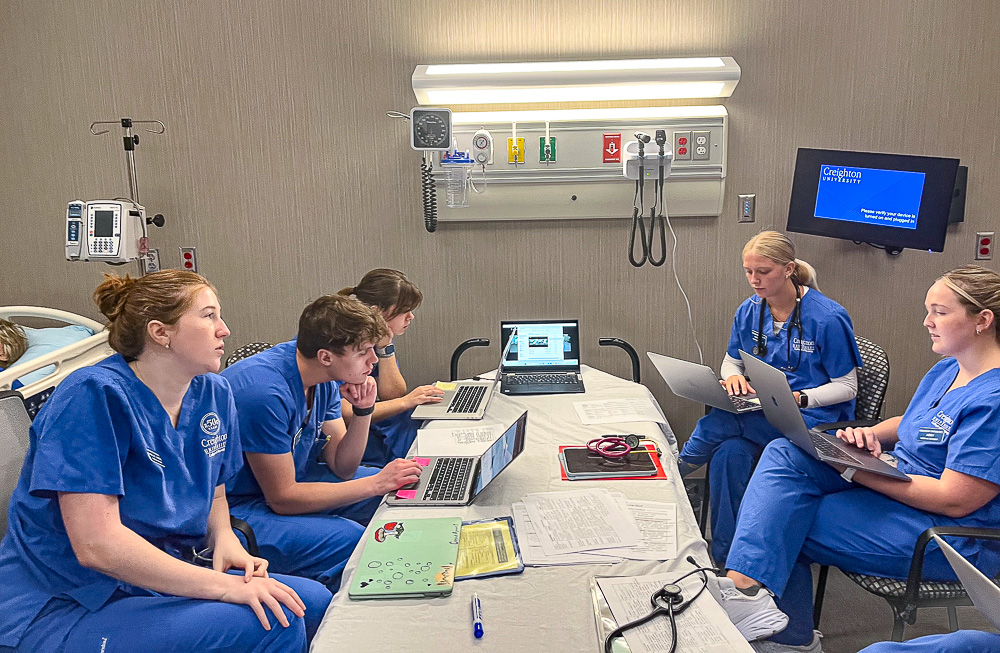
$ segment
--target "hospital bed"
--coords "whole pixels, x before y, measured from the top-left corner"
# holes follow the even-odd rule
[[[15,380],[47,367],[54,366],[53,370],[40,379],[34,380],[18,389],[32,418],[57,385],[74,370],[94,364],[111,355],[113,351],[108,344],[108,334],[102,323],[70,312],[43,307],[27,306],[0,306],[0,317],[22,325],[26,317],[29,321],[42,320],[56,322],[65,325],[80,325],[92,331],[92,335],[54,351],[16,364],[0,373],[0,390],[10,390]]]

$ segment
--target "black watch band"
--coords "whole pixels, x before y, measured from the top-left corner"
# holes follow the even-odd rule
[[[352,406],[354,416],[366,416],[370,415],[374,412],[375,406],[374,403],[371,407],[363,408]]]
[[[805,392],[800,391],[799,396],[799,408],[808,408],[808,398]]]

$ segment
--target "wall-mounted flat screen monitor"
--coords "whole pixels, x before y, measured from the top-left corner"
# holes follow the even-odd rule
[[[943,252],[959,159],[877,153],[799,148],[797,156],[790,201],[787,231],[838,238],[882,246],[895,253],[904,248]]]

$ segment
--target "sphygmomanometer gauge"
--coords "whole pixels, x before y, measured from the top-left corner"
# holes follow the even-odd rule
[[[414,150],[423,151],[447,151],[451,143],[452,123],[452,114],[450,109],[444,108],[413,108],[410,113],[411,133],[411,146]]]

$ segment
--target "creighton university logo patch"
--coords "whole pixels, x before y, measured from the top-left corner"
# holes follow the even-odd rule
[[[200,423],[201,430],[206,434],[212,436],[216,435],[219,433],[221,425],[221,421],[217,413],[211,412],[203,416]]]

